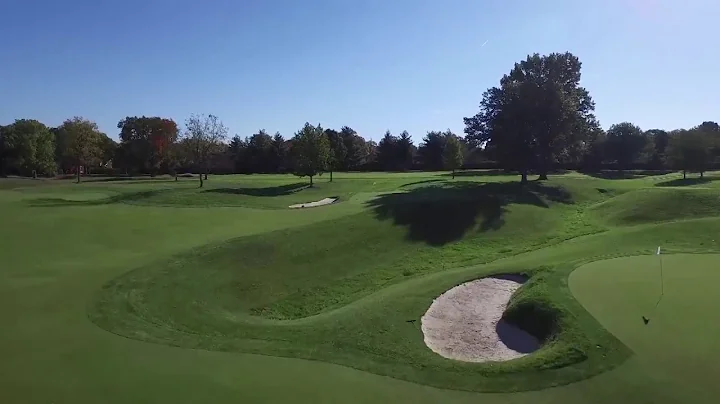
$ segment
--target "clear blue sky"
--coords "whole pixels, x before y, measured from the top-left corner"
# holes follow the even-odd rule
[[[249,135],[261,128],[289,137],[307,121],[329,127],[351,126],[367,138],[379,139],[386,128],[396,133],[407,129],[417,142],[429,130],[451,129],[462,134],[462,118],[475,113],[483,91],[494,84],[519,60],[534,52],[572,51],[583,61],[583,83],[597,102],[597,114],[603,127],[628,119],[645,129],[689,127],[705,120],[720,120],[720,30],[720,1],[714,0],[523,0],[287,0],[219,1],[181,0],[66,1],[2,0],[0,4],[0,125],[18,118],[37,118],[52,127],[77,114],[97,122],[102,130],[117,139],[116,122],[128,115],[160,115],[183,123],[192,112],[217,114],[230,129],[230,134]]]

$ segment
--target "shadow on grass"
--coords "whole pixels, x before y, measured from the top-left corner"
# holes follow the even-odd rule
[[[426,180],[418,181],[405,184],[401,185],[400,188],[406,188],[411,187],[417,185],[430,183],[437,182],[444,182],[447,180],[441,179],[428,179]]]
[[[623,171],[619,170],[602,170],[595,172],[581,172],[584,174],[595,178],[616,180],[621,179],[633,179],[670,174],[674,172],[669,170],[627,170]]]
[[[469,230],[486,231],[500,229],[505,223],[503,218],[508,204],[527,204],[545,208],[549,207],[548,202],[573,203],[571,196],[564,188],[545,185],[541,182],[533,182],[523,185],[517,182],[482,183],[463,181],[412,189],[406,192],[381,195],[367,203],[373,210],[378,220],[393,220],[395,225],[406,226],[408,230],[407,238],[414,241],[421,241],[434,246],[440,246],[461,239]]]
[[[697,177],[695,178],[688,178],[682,179],[682,178],[665,181],[656,183],[655,186],[662,187],[676,187],[689,186],[701,184],[705,184],[713,181],[718,178],[711,178],[705,177],[701,178]]]
[[[520,175],[515,172],[499,169],[488,169],[484,170],[468,170],[456,171],[455,177],[465,177],[488,176],[503,176]],[[445,173],[441,176],[448,177],[452,177],[452,173]]]
[[[510,170],[496,169],[487,169],[483,170],[481,169],[479,170],[468,170],[456,171],[455,177],[466,177],[499,176],[519,176],[521,173],[514,171]],[[555,175],[565,174],[569,172],[569,170],[561,169],[551,170],[548,174]],[[445,177],[452,177],[452,172],[440,174]],[[537,173],[531,173],[528,175],[537,175]]]
[[[270,197],[288,195],[310,187],[309,183],[295,183],[278,186],[257,188],[219,188],[209,189],[202,192],[209,193],[217,193],[226,194],[243,195],[263,197]]]
[[[151,197],[159,193],[168,190],[153,190],[149,191],[146,191],[130,193],[125,193],[105,198],[89,200],[71,200],[59,198],[41,198],[31,199],[27,201],[27,205],[31,207],[57,207],[80,206],[97,206],[118,203],[129,203],[134,202]]]

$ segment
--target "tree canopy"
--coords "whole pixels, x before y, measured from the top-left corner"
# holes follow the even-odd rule
[[[498,87],[492,87],[485,92],[480,103],[480,111],[475,116],[463,119],[468,140],[475,146],[486,146],[492,150],[493,157],[505,168],[520,171],[524,183],[530,170],[535,170],[545,179],[548,172],[562,154],[579,147],[589,128],[596,126],[593,110],[595,106],[587,90],[579,85],[581,74],[581,63],[577,57],[568,52],[563,54],[555,53],[545,56],[535,54],[516,64],[512,70],[502,78]]]
[[[321,173],[327,169],[330,162],[330,153],[331,155],[330,143],[326,134],[320,125],[314,126],[309,123],[305,123],[304,127],[293,136],[291,150],[295,175],[302,177],[308,176],[312,185],[314,176]]]

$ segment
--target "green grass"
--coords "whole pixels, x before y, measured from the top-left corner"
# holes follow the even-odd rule
[[[694,397],[693,402],[708,401],[720,395],[720,389],[715,379],[720,369],[720,346],[717,342],[717,337],[720,333],[720,324],[713,320],[720,309],[720,296],[717,292],[717,285],[720,280],[720,255],[662,255],[664,296],[656,308],[661,289],[659,270],[659,256],[628,257],[590,263],[575,271],[570,278],[571,289],[580,302],[610,331],[617,336],[637,354],[633,364],[647,378],[669,381],[662,390],[674,396]],[[641,317],[645,316],[651,320],[646,326]],[[606,299],[611,294],[614,299]]]
[[[323,176],[312,189],[301,187],[291,176],[212,176],[203,190],[191,179],[96,181],[75,185],[69,181],[0,180],[0,316],[5,326],[0,329],[0,389],[4,402],[285,402],[543,402],[712,402],[718,353],[711,341],[718,329],[701,325],[702,307],[718,305],[710,290],[716,264],[711,255],[667,255],[668,295],[646,330],[639,318],[657,285],[642,280],[654,257],[607,259],[652,254],[662,244],[667,254],[720,252],[719,221],[710,205],[720,193],[712,181],[677,183],[678,174],[634,175],[629,179],[594,178],[574,173],[551,177],[550,181],[519,188],[514,177],[475,172],[450,182],[444,173],[377,174],[336,174],[332,185]],[[531,280],[514,296],[506,318],[547,339],[541,350],[520,360],[493,364],[466,364],[443,359],[424,346],[417,321],[435,297],[459,283],[493,273],[530,273]],[[338,195],[342,203],[314,209],[290,210],[287,205]],[[682,328],[692,329],[692,335],[679,335]]]

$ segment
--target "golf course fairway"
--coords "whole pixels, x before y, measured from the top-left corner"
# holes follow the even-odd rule
[[[312,188],[290,175],[211,176],[201,190],[194,181],[166,177],[117,179],[87,178],[80,185],[64,180],[1,179],[0,189],[0,403],[321,403],[450,403],[529,404],[714,403],[719,395],[720,327],[717,322],[720,255],[720,184],[711,173],[701,187],[659,185],[682,178],[679,173],[614,180],[567,172],[521,186],[516,177],[477,172],[453,180],[447,173],[336,173],[333,182],[317,180]],[[509,361],[473,363],[447,359],[433,352],[424,342],[420,321],[435,299],[460,284],[504,274],[528,278],[512,295],[502,317],[543,341],[539,350]],[[337,196],[338,202],[309,209],[289,209],[290,205]],[[663,259],[664,297],[655,311],[660,292],[659,259]]]

